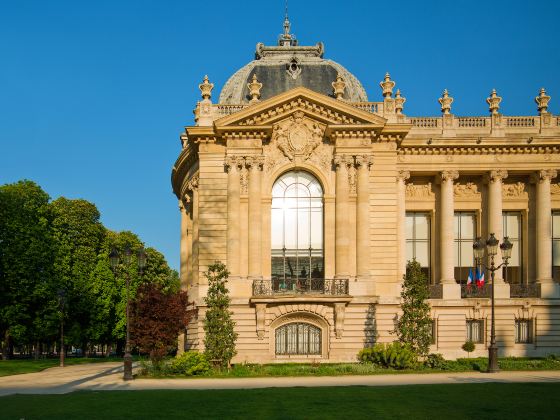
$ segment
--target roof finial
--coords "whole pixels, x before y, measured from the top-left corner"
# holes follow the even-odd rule
[[[285,0],[285,17],[283,26],[284,30],[283,34],[279,38],[279,46],[293,46],[298,45],[294,35],[290,34],[290,30],[291,26],[288,15],[288,0]]]

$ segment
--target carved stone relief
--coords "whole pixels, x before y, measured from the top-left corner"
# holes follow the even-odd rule
[[[503,199],[526,198],[527,198],[527,193],[525,190],[525,184],[522,182],[518,182],[514,184],[502,184],[502,195]]]
[[[454,184],[454,196],[456,197],[475,198],[480,196],[477,184],[470,182],[465,183],[467,184]]]
[[[416,185],[412,183],[408,183],[406,186],[406,198],[412,199],[427,198],[433,199],[435,197],[435,193],[432,190],[432,185],[431,183]]]

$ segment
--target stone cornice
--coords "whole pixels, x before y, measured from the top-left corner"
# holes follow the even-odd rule
[[[486,147],[486,146],[475,147],[447,146],[401,147],[397,150],[397,154],[402,155],[482,155],[505,154],[555,154],[560,153],[560,146],[522,146],[500,145]]]

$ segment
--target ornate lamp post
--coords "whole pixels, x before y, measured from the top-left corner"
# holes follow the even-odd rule
[[[495,267],[494,258],[496,256],[499,242],[492,232],[486,243],[487,254],[490,260],[490,265],[488,266],[482,262],[484,255],[484,244],[479,236],[473,244],[474,254],[477,266],[490,271],[492,280],[491,289],[491,341],[488,349],[489,353],[488,370],[489,373],[494,373],[499,371],[498,358],[498,348],[496,343],[495,330],[495,296],[494,294],[495,272],[502,267],[507,267],[513,245],[510,241],[508,237],[504,237],[503,243],[499,245],[502,255],[503,263]]]
[[[130,343],[129,304],[129,290],[130,276],[128,270],[126,270],[126,290],[127,294],[126,307],[126,339],[124,361],[124,371],[123,380],[133,380],[132,367],[132,358],[130,352]],[[142,274],[143,270],[146,265],[147,256],[144,248],[141,248],[137,253],[137,261],[140,274]],[[118,252],[114,247],[109,255],[109,256],[111,266],[114,271],[119,263],[120,257]],[[132,258],[132,251],[127,244],[123,253],[123,262],[127,267],[130,263]]]
[[[60,349],[59,354],[60,362],[59,367],[65,367],[65,358],[64,335],[64,313],[65,299],[66,299],[65,295],[66,293],[64,289],[58,289],[58,295],[60,314],[61,319],[60,328]]]

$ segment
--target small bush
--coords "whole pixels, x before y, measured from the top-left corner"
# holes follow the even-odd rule
[[[470,340],[468,340],[462,345],[462,349],[468,353],[470,356],[470,353],[474,351],[476,347],[474,342]]]
[[[431,353],[433,354],[429,354],[424,362],[424,366],[428,368],[433,369],[447,370],[449,367],[447,362],[441,354],[437,353]]]
[[[206,373],[210,370],[210,366],[207,359],[206,354],[193,351],[185,352],[175,358],[171,363],[171,369],[174,373],[183,374],[188,376],[199,375]]]
[[[408,345],[404,345],[398,342],[394,342],[389,344],[384,344],[380,343],[369,348],[365,348],[360,351],[357,358],[363,363],[371,363],[385,368],[402,369],[410,368],[414,366],[416,361],[416,356],[412,350]]]

